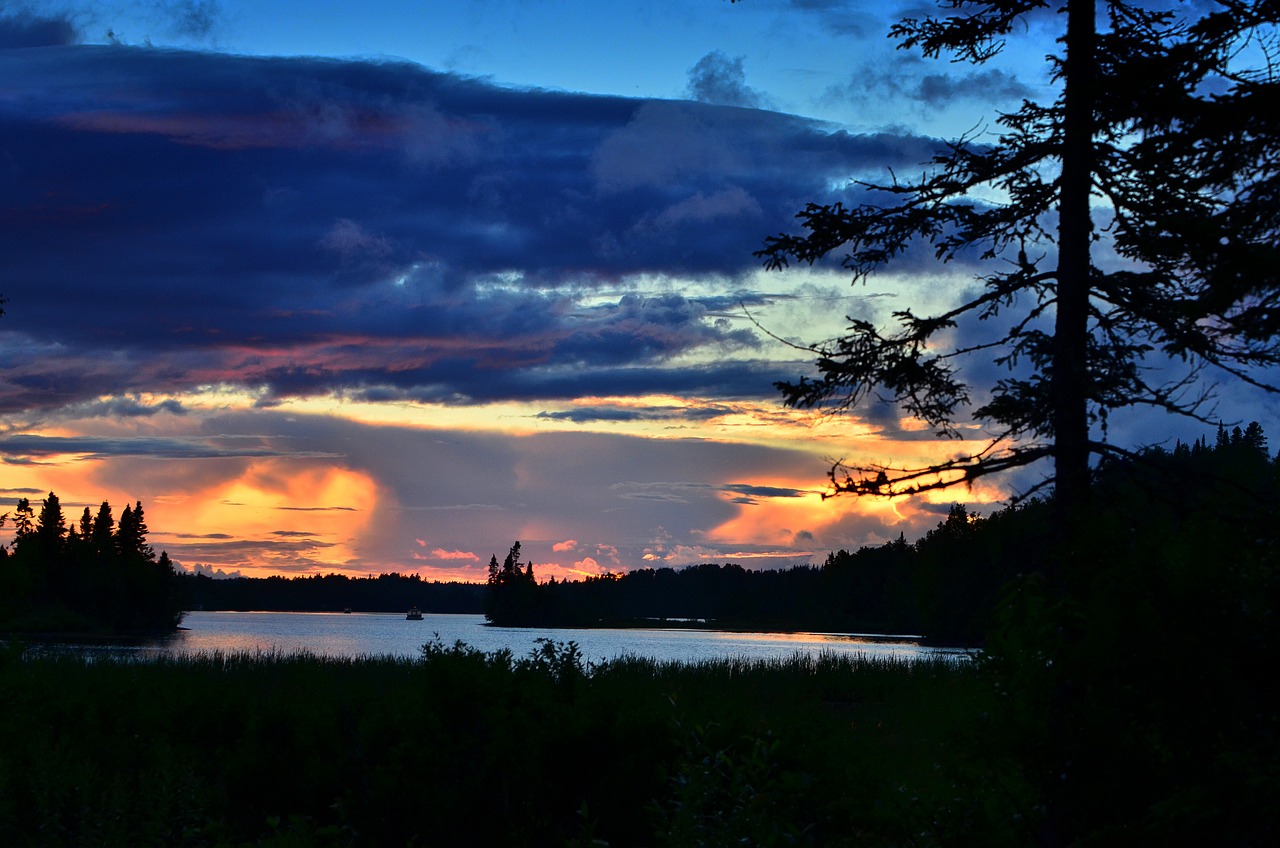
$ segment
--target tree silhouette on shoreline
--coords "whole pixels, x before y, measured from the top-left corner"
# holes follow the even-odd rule
[[[110,505],[103,501],[95,519],[86,506],[78,525],[67,526],[59,497],[51,491],[42,503],[37,517],[29,499],[20,499],[15,509],[15,534],[11,551],[0,547],[0,628],[24,631],[100,631],[157,632],[175,629],[183,617],[178,577],[166,552],[158,557],[147,541],[148,530],[141,501],[125,507],[117,524],[113,519]]]

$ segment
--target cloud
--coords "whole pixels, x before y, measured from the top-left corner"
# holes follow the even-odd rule
[[[138,397],[123,396],[70,405],[61,411],[63,418],[148,418],[159,414],[180,415],[187,415],[187,410],[180,401],[170,398],[147,403]]]
[[[557,421],[571,421],[577,423],[597,422],[678,421],[698,422],[716,419],[741,411],[735,405],[713,404],[690,406],[678,406],[664,405],[642,406],[615,404],[599,404],[597,405],[577,406],[571,409],[555,411],[542,411],[536,414],[536,418]]]
[[[37,487],[6,487],[0,489],[0,496],[7,497],[24,497],[32,495],[44,496],[47,490]]]
[[[605,571],[594,558],[589,556],[573,563],[573,568],[592,576],[601,573]]]
[[[813,120],[756,109],[510,88],[405,63],[232,56],[192,51],[60,44],[0,52],[0,124],[8,165],[0,208],[0,245],[12,287],[0,327],[0,456],[18,473],[80,482],[85,500],[98,491],[174,494],[156,513],[180,530],[219,529],[182,511],[180,495],[207,505],[222,522],[258,521],[257,539],[171,537],[174,557],[228,571],[264,564],[289,571],[442,567],[449,557],[523,542],[531,560],[566,568],[577,560],[619,570],[673,554],[719,562],[736,552],[780,562],[783,538],[758,550],[711,541],[710,531],[746,514],[753,521],[805,494],[785,481],[822,478],[827,465],[806,451],[702,439],[567,433],[559,422],[656,422],[676,436],[686,424],[755,417],[777,397],[772,382],[798,370],[741,312],[793,309],[806,329],[845,305],[766,292],[755,251],[807,201],[857,203],[867,199],[849,180],[929,159],[935,140],[893,132],[859,136]],[[409,406],[420,426],[367,425],[285,409],[293,400]],[[821,541],[887,534],[883,520],[841,524],[837,536],[806,521]],[[519,435],[447,428],[415,404],[440,405],[469,428],[522,428]],[[322,494],[281,483],[309,474],[338,481]],[[521,403],[501,422],[464,407]],[[813,546],[795,535],[795,556]]]
[[[787,4],[796,11],[814,17],[823,28],[842,37],[853,39],[864,40],[869,37],[880,38],[887,28],[880,18],[871,15],[871,11],[885,11],[884,7],[879,4],[851,4],[845,0],[788,0]]]
[[[763,236],[808,200],[856,199],[848,177],[928,158],[936,143],[920,137],[857,136],[796,116],[699,104],[510,89],[405,63],[227,56],[204,52],[72,45],[0,53],[0,74],[13,94],[0,110],[10,169],[0,224],[9,275],[33,283],[10,296],[9,315],[0,325],[0,412],[58,409],[120,396],[172,395],[216,384],[246,388],[267,405],[286,398],[339,395],[361,400],[467,403],[639,392],[672,394],[708,390],[719,398],[772,396],[773,365],[742,360],[741,351],[759,350],[759,334],[726,318],[725,288],[756,272]],[[691,281],[717,293],[703,298],[677,293]]]
[[[228,569],[268,565],[272,570],[299,573],[324,570],[333,566],[312,555],[333,546],[310,538],[289,540],[253,539],[225,541],[187,542],[171,545],[171,558],[180,563],[197,557],[207,561],[203,566],[197,565],[193,569],[217,577],[217,570],[222,569],[226,576],[236,576],[235,572]]]
[[[653,225],[662,228],[672,228],[718,220],[759,219],[762,213],[761,205],[739,186],[730,186],[708,194],[700,191],[662,210],[653,220]]]
[[[733,483],[720,486],[723,491],[732,492],[751,497],[784,498],[797,498],[809,495],[812,491],[784,487],[766,486]]]
[[[182,438],[162,436],[146,437],[46,436],[34,434],[17,434],[0,437],[0,456],[7,458],[27,459],[74,455],[84,459],[101,459],[109,457],[143,457],[173,459],[271,457],[281,456],[298,457],[306,454],[283,448],[268,446],[262,439],[222,437]],[[329,457],[334,455],[323,453],[312,456]]]
[[[1008,72],[997,69],[988,69],[960,75],[948,74],[927,74],[908,90],[915,97],[928,106],[935,107],[947,106],[960,101],[989,101],[993,98],[1001,100],[1019,100],[1032,97],[1035,93],[1030,87]]]
[[[301,507],[275,506],[273,509],[284,511],[305,512],[332,512],[336,511],[343,512],[354,512],[358,510],[354,507],[342,506]]]
[[[829,88],[823,98],[828,102],[848,102],[863,110],[876,111],[884,102],[893,102],[912,109],[920,115],[931,114],[949,108],[970,109],[976,105],[981,107],[985,116],[994,120],[996,108],[1014,109],[1025,99],[1035,99],[1036,89],[1012,73],[996,68],[940,73],[923,72],[930,64],[917,56],[894,56],[890,62],[860,68],[846,83]],[[967,116],[969,126],[975,122],[971,114]]]
[[[170,31],[176,35],[204,39],[210,37],[221,23],[223,12],[221,4],[218,0],[162,0],[156,4],[156,12],[168,19]]]
[[[573,539],[555,543],[552,547],[553,551],[560,552],[573,551],[577,546],[577,541]]]
[[[193,574],[202,575],[215,579],[228,579],[239,578],[245,576],[241,571],[237,570],[228,572],[220,568],[200,563],[194,563],[190,570]]]
[[[472,552],[459,550],[449,551],[439,548],[431,550],[431,556],[436,559],[447,561],[479,561],[479,556]]]
[[[336,222],[321,240],[321,245],[338,254],[346,261],[358,256],[372,256],[379,257],[388,255],[393,251],[390,243],[385,237],[371,234],[357,223],[349,219],[343,218]]]
[[[28,48],[71,45],[79,42],[79,32],[69,16],[37,16],[27,12],[5,13],[0,9],[0,49]]]
[[[717,105],[753,108],[763,108],[769,106],[769,100],[763,93],[747,85],[743,57],[730,57],[718,50],[704,55],[688,73],[688,93],[691,98],[700,102]]]

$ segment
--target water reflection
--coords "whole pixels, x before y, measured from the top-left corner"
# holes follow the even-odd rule
[[[83,656],[132,656],[141,658],[190,653],[302,653],[338,657],[369,656],[417,657],[425,643],[437,638],[448,646],[458,640],[486,652],[506,649],[520,657],[535,649],[540,638],[576,642],[586,660],[597,661],[628,655],[685,662],[731,658],[784,659],[800,654],[824,653],[907,659],[939,653],[966,656],[963,651],[922,646],[905,637],[900,641],[886,641],[884,637],[843,634],[733,632],[684,629],[599,629],[499,628],[485,626],[483,615],[425,615],[424,621],[407,621],[403,614],[236,612],[192,612],[184,622],[184,629],[169,637],[130,645],[70,645],[44,644],[27,648],[38,653],[77,653]]]

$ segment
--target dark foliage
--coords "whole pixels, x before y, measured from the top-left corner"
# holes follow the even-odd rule
[[[1274,0],[1244,0],[1152,10],[1142,3],[1084,0],[945,0],[943,16],[905,19],[891,30],[903,47],[974,63],[988,62],[1037,13],[1040,25],[1060,26],[1060,51],[1048,57],[1058,92],[1049,105],[1030,102],[999,118],[995,140],[962,138],[938,155],[919,179],[864,186],[876,199],[863,205],[810,204],[797,215],[804,233],[773,236],[759,254],[773,269],[842,254],[842,265],[860,280],[915,248],[931,249],[941,265],[964,255],[986,261],[980,290],[951,309],[927,316],[903,307],[889,330],[852,316],[845,335],[804,349],[815,357],[818,375],[779,385],[787,404],[843,411],[883,397],[943,435],[957,435],[959,426],[977,421],[992,438],[937,465],[915,468],[836,464],[831,473],[832,493],[892,495],[949,486],[1053,456],[1059,503],[1075,506],[1086,493],[1090,456],[1123,453],[1095,435],[1113,410],[1146,406],[1204,419],[1209,410],[1197,379],[1205,368],[1255,382],[1259,367],[1280,363],[1280,216],[1280,125],[1269,105],[1280,95],[1275,36],[1280,10]],[[980,387],[969,383],[965,361],[991,360],[1007,374]],[[1104,242],[1122,261],[1095,261]]]
[[[1010,823],[1026,798],[1015,777],[992,780],[1007,768],[970,745],[991,703],[979,677],[966,664],[817,659],[770,663],[661,664],[633,658],[588,666],[572,644],[546,644],[525,658],[432,643],[419,660],[215,656],[142,663],[0,656],[0,843],[38,846],[459,846],[900,845],[908,837],[929,843],[960,833],[994,846],[1019,844]],[[951,800],[963,786],[980,788],[962,812]]]
[[[108,502],[102,503],[95,517],[86,507],[78,523],[67,526],[58,497],[52,491],[42,504],[37,518],[28,499],[20,499],[13,514],[16,531],[11,551],[0,547],[0,632],[152,633],[173,630],[181,621],[182,609],[177,576],[166,553],[156,554],[147,541],[148,530],[141,502],[125,507],[117,525]]]
[[[769,663],[660,664],[638,658],[587,664],[573,644],[545,643],[526,658],[429,643],[420,661],[221,656],[140,663],[25,656],[16,647],[0,652],[0,844],[133,846],[306,845],[922,845],[991,846],[1272,845],[1280,829],[1274,798],[1280,787],[1280,720],[1269,685],[1279,639],[1274,612],[1280,599],[1280,472],[1259,426],[1105,463],[1088,527],[1090,569],[1064,598],[1036,568],[1056,555],[1047,525],[1052,505],[1032,502],[980,519],[959,505],[924,539],[832,556],[823,568],[759,574],[729,566],[635,573],[652,603],[684,604],[697,593],[674,586],[708,585],[707,597],[741,604],[754,578],[789,605],[793,588],[811,580],[856,616],[879,615],[874,599],[899,592],[913,603],[906,613],[963,628],[984,604],[987,647],[972,665],[816,658]],[[1018,557],[1023,567],[992,602],[971,584],[994,563]],[[570,584],[536,583],[513,545],[509,574],[523,586],[576,585],[612,593],[629,577]]]
[[[820,567],[799,566],[783,570],[749,570],[733,564],[638,570],[571,581],[536,583],[529,568],[508,556],[511,567],[494,565],[484,611],[492,623],[507,625],[609,626],[659,623],[764,629],[921,635],[936,644],[983,645],[997,625],[999,606],[1014,580],[1026,575],[1045,576],[1053,566],[1058,538],[1052,501],[1032,499],[983,517],[956,503],[943,521],[913,544],[902,538],[881,546],[831,553]],[[1206,440],[1168,450],[1154,447],[1128,458],[1108,460],[1099,470],[1093,509],[1083,523],[1085,557],[1102,563],[1117,554],[1114,544],[1104,542],[1120,520],[1127,521],[1123,545],[1139,561],[1134,541],[1155,533],[1159,549],[1172,549],[1184,541],[1191,551],[1211,537],[1224,556],[1242,541],[1280,545],[1275,514],[1280,497],[1280,472],[1268,454],[1266,435],[1256,421],[1245,429],[1221,430],[1213,445]],[[1211,559],[1189,563],[1207,583],[1217,579]]]
[[[328,612],[351,610],[357,612],[403,612],[414,606],[425,612],[444,613],[480,613],[484,588],[480,584],[450,583],[423,580],[419,575],[394,573],[358,577],[336,574],[284,577],[213,579],[205,575],[185,573],[179,577],[183,607],[188,610],[283,611]]]
[[[528,626],[544,623],[552,618],[551,611],[544,606],[548,601],[545,594],[538,591],[533,563],[522,564],[520,560],[521,546],[517,540],[512,546],[500,567],[495,554],[491,558],[483,606],[485,617],[491,622],[508,626]]]

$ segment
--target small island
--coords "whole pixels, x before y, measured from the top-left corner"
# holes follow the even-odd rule
[[[20,499],[12,516],[6,514],[0,521],[12,519],[16,530],[11,550],[0,546],[0,638],[15,637],[88,640],[149,637],[175,631],[183,619],[183,608],[178,577],[166,552],[156,553],[147,542],[148,530],[141,501],[125,508],[116,522],[110,504],[104,501],[94,516],[87,506],[77,524],[67,525],[58,496],[50,491],[37,512],[27,498]]]

